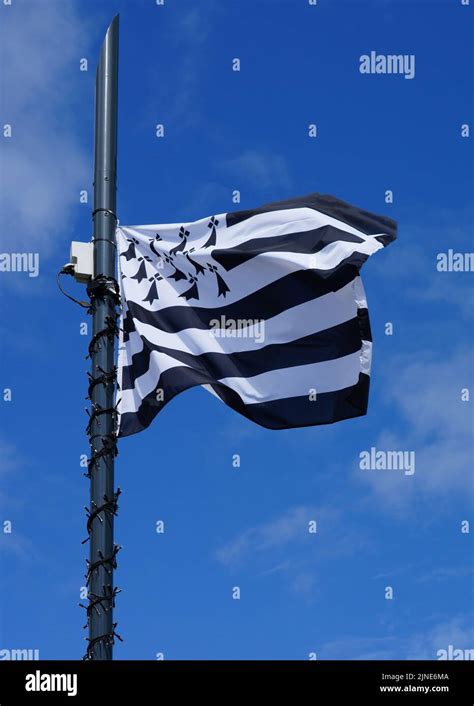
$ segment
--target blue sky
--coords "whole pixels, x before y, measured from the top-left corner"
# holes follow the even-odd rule
[[[12,124],[12,137],[2,139],[1,252],[39,252],[40,274],[2,272],[2,390],[12,389],[12,400],[1,402],[0,471],[0,649],[39,649],[42,659],[77,659],[84,653],[83,611],[77,607],[86,558],[84,505],[88,502],[88,485],[78,461],[87,450],[85,405],[88,337],[79,335],[85,313],[58,293],[54,275],[68,258],[70,240],[89,240],[91,205],[78,202],[81,189],[92,195],[93,93],[96,60],[105,29],[117,10],[121,14],[118,212],[122,224],[186,221],[316,191],[333,194],[362,208],[391,216],[399,222],[399,240],[367,263],[363,273],[375,342],[369,415],[332,426],[276,432],[257,427],[199,388],[176,397],[146,432],[122,440],[116,466],[117,484],[123,489],[115,539],[124,547],[119,556],[117,621],[124,641],[115,648],[117,659],[231,659],[305,659],[314,651],[319,659],[433,659],[440,648],[474,648],[472,533],[461,533],[461,522],[473,520],[473,401],[461,401],[462,389],[473,391],[472,272],[438,272],[435,261],[440,252],[472,252],[473,138],[461,137],[461,124],[472,124],[472,8],[454,0],[348,2],[321,0],[313,7],[306,0],[221,2],[181,0],[156,7],[154,0],[16,0],[0,7],[3,45],[2,124]],[[359,469],[359,453],[370,448],[416,451],[415,475]],[[358,57],[371,52],[415,55],[416,77],[360,74]],[[165,138],[155,138],[156,123],[165,124]],[[318,138],[307,137],[310,123],[317,124]],[[88,72],[79,71],[80,58],[88,58]],[[310,520],[317,520],[318,533],[308,534]],[[158,520],[165,521],[165,534],[154,531]],[[385,191],[393,189],[394,203],[385,203]],[[240,206],[231,202],[235,189],[241,192]],[[83,297],[81,287],[68,281],[71,291]],[[241,600],[231,598],[234,586],[241,587]],[[231,71],[236,56],[241,60],[241,72]],[[231,465],[234,453],[242,458],[238,470]],[[385,599],[386,586],[393,587],[393,600]],[[386,322],[393,323],[393,335],[385,335]]]

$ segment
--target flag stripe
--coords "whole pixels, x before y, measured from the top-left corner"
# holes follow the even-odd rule
[[[360,253],[354,253],[334,270],[319,272],[310,269],[293,272],[233,303],[214,308],[191,306],[175,306],[153,311],[132,300],[128,300],[128,308],[123,324],[126,334],[135,329],[134,320],[150,324],[163,331],[174,333],[189,328],[208,329],[210,320],[222,317],[229,319],[268,319],[292,307],[340,289],[358,276],[359,269],[368,256]]]
[[[363,239],[356,235],[328,225],[311,230],[264,238],[252,238],[232,248],[212,250],[212,257],[228,271],[259,255],[271,252],[287,252],[313,254],[317,253],[328,245],[340,241],[345,241],[353,243],[364,243]]]
[[[367,308],[364,291],[360,292],[360,278],[356,278],[336,292],[331,292],[321,297],[286,310],[277,315],[266,320],[260,320],[260,329],[257,324],[247,325],[239,331],[228,332],[229,319],[210,319],[208,329],[185,329],[177,335],[165,332],[141,321],[135,320],[136,330],[131,332],[127,348],[131,356],[144,350],[142,336],[152,343],[196,354],[203,352],[218,352],[233,353],[261,346],[264,340],[258,335],[262,330],[266,341],[274,343],[285,343],[345,322],[357,315],[358,309]],[[256,320],[237,320],[242,327]]]
[[[292,428],[327,424],[364,415],[367,409],[370,380],[368,375],[360,373],[357,383],[341,390],[317,394],[316,400],[311,401],[308,395],[296,396],[282,400],[273,400],[268,402],[246,405],[237,393],[221,384],[209,381],[198,371],[185,369],[187,375],[186,380],[178,376],[172,395],[161,405],[156,402],[155,394],[151,393],[144,397],[138,411],[122,413],[120,424],[120,436],[127,436],[138,432],[148,427],[155,417],[174,396],[191,387],[207,384],[211,384],[215,392],[225,404],[250,420],[268,429],[288,429],[288,419],[292,419]]]
[[[319,332],[308,335],[290,342],[266,345],[256,349],[232,353],[207,352],[197,355],[155,344],[142,337],[144,344],[143,350],[133,356],[130,364],[123,369],[122,390],[133,388],[136,379],[145,373],[149,367],[151,350],[165,353],[188,366],[207,372],[216,379],[234,375],[239,371],[239,376],[250,377],[266,371],[286,367],[292,367],[304,364],[325,361],[344,356],[359,350],[361,342],[361,325],[358,316],[345,322]]]
[[[396,236],[396,222],[391,218],[374,214],[358,208],[329,195],[315,193],[309,195],[288,200],[267,204],[257,209],[228,213],[226,217],[227,226],[231,227],[257,215],[276,211],[303,208],[311,209],[327,215],[361,231],[367,235],[373,235],[379,233],[383,233],[389,236],[391,242]]]
[[[333,391],[355,384],[360,372],[370,374],[371,342],[362,342],[361,350],[333,360],[268,371],[248,378],[242,376],[222,378],[218,381],[206,371],[180,364],[168,355],[152,351],[149,370],[137,380],[134,389],[121,390],[121,397],[126,409],[137,412],[140,408],[143,398],[151,396],[157,405],[162,406],[174,396],[176,389],[184,389],[194,385],[194,373],[200,373],[201,384],[212,384],[218,382],[237,393],[244,404],[250,404],[278,399],[283,400],[287,397],[309,394],[312,389],[319,393]]]

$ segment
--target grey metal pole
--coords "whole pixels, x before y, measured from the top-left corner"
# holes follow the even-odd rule
[[[93,226],[94,258],[94,275],[88,287],[93,320],[93,335],[89,350],[92,363],[89,391],[91,402],[90,422],[88,428],[91,451],[88,472],[90,479],[90,507],[88,513],[88,530],[90,542],[90,554],[87,577],[89,603],[87,607],[89,638],[86,658],[96,660],[111,660],[114,638],[113,610],[115,595],[113,571],[116,565],[115,559],[118,548],[114,543],[114,516],[116,512],[118,494],[114,490],[114,459],[116,452],[115,371],[116,306],[119,301],[116,280],[116,156],[117,132],[119,15],[110,23],[102,47],[96,77],[94,195]]]

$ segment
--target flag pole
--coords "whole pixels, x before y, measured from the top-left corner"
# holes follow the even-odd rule
[[[88,645],[85,660],[112,660],[115,629],[113,614],[115,596],[118,591],[114,586],[114,572],[118,547],[114,542],[114,517],[116,513],[119,490],[114,491],[114,460],[116,453],[116,430],[117,416],[115,406],[116,370],[115,361],[115,341],[117,334],[117,306],[120,302],[116,273],[116,157],[117,133],[119,15],[112,20],[106,33],[101,50],[96,77],[95,120],[93,239],[94,274],[88,285],[93,323],[93,333],[89,348],[91,367],[89,394],[91,403],[88,429],[90,452],[87,475],[90,479],[90,503],[87,522],[90,550],[86,580],[88,591],[87,617]]]

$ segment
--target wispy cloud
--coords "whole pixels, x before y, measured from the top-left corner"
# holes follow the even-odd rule
[[[469,294],[470,280],[470,273],[446,272],[439,272],[436,267],[438,254],[445,252],[450,248],[460,252],[471,252],[471,247],[472,215],[464,210],[453,210],[439,209],[433,214],[426,214],[426,221],[421,224],[406,222],[400,217],[398,241],[384,252],[382,258],[374,258],[370,265],[370,276],[379,277],[379,288],[393,296],[394,286],[397,286],[397,295],[402,301],[434,304],[434,303],[450,304],[456,312],[466,318],[472,318],[474,314]],[[429,319],[440,314],[436,308],[430,307],[427,315]],[[414,317],[413,324],[419,327],[421,322]]]
[[[411,563],[395,567],[388,572],[383,571],[373,576],[372,580],[392,579],[396,576],[405,576],[409,575],[416,583],[427,583],[449,581],[452,579],[459,579],[473,575],[474,571],[473,567],[469,565],[445,566],[441,566],[424,570],[418,561],[417,563]]]
[[[17,448],[12,444],[4,439],[0,438],[0,476],[4,475],[17,469],[20,463]]]
[[[191,125],[194,129],[202,118],[200,94],[207,65],[209,60],[207,50],[214,27],[214,20],[220,6],[213,0],[202,0],[199,4],[186,8],[175,8],[169,16],[169,25],[164,25],[160,19],[160,28],[166,27],[166,43],[172,59],[166,67],[164,74],[160,74],[158,82],[155,68],[150,69],[148,80],[153,98],[149,105],[150,110],[163,121],[172,125],[175,132],[188,129]],[[166,20],[165,14],[162,20]]]
[[[369,484],[374,494],[387,505],[402,513],[412,509],[414,500],[437,496],[441,499],[452,493],[472,495],[474,488],[471,469],[474,446],[472,438],[472,402],[461,401],[461,389],[472,388],[472,352],[461,349],[439,359],[434,352],[423,350],[417,358],[410,356],[397,356],[389,366],[391,371],[397,370],[397,377],[387,376],[384,382],[388,403],[392,405],[392,416],[400,415],[403,432],[398,432],[388,429],[382,432],[376,442],[377,449],[412,450],[416,452],[416,472],[411,478],[394,471],[362,471],[357,467],[357,475],[365,482]]]
[[[474,572],[473,566],[455,566],[447,567],[443,566],[437,567],[418,576],[417,580],[419,583],[448,581],[452,579],[463,578],[467,576],[472,576]]]
[[[336,659],[367,660],[434,660],[438,658],[437,651],[447,649],[450,644],[456,649],[468,650],[474,648],[474,630],[469,616],[458,616],[438,622],[426,630],[419,630],[407,635],[387,635],[372,637],[349,635],[323,644],[318,651],[318,657],[325,660]]]
[[[219,162],[219,167],[235,180],[238,179],[245,185],[260,189],[265,189],[271,187],[275,189],[287,189],[291,188],[292,181],[288,165],[286,160],[283,156],[269,151],[253,149],[247,149],[241,154],[235,157]]]
[[[85,153],[75,114],[86,86],[85,74],[79,71],[79,60],[87,54],[88,44],[85,21],[70,0],[58,2],[31,3],[17,2],[2,10],[2,62],[5,68],[2,78],[3,123],[12,124],[12,137],[2,139],[2,190],[0,206],[1,220],[0,227],[3,251],[39,251],[46,257],[54,249],[56,237],[64,234],[71,222],[74,207],[79,204],[79,190],[86,187],[91,180],[89,148]]]
[[[328,506],[319,507],[301,505],[290,508],[276,517],[268,521],[247,529],[219,548],[215,553],[215,558],[226,568],[234,572],[248,572],[256,576],[264,577],[280,574],[290,590],[308,600],[314,600],[317,588],[318,574],[322,565],[336,560],[343,556],[351,556],[356,552],[371,546],[358,527],[357,533],[348,525],[347,518],[343,518],[339,510]],[[317,533],[313,534],[309,532],[309,521],[317,521]]]
[[[4,489],[6,481],[6,477],[17,473],[21,468],[23,459],[19,449],[4,438],[0,438],[0,479],[1,483],[0,492],[0,507],[1,511],[0,534],[0,557],[5,556],[13,556],[24,561],[32,560],[36,558],[36,553],[30,539],[22,535],[18,530],[16,524],[12,519],[11,513],[17,510],[19,503],[15,498],[10,497],[5,493]],[[3,524],[6,520],[12,522],[12,531],[5,534]]]
[[[1,483],[0,488],[0,509],[5,513],[5,506],[12,506],[12,499],[8,497],[5,491],[5,484],[8,476],[18,470],[21,465],[21,456],[19,450],[12,444],[4,438],[0,438],[0,479]]]
[[[23,561],[32,561],[37,560],[38,556],[34,549],[33,544],[29,538],[23,536],[14,530],[12,532],[6,534],[0,531],[0,555],[12,555]]]
[[[320,511],[315,508],[304,506],[299,506],[290,509],[278,517],[266,523],[248,529],[226,544],[216,552],[216,558],[224,565],[231,567],[241,564],[245,560],[252,559],[256,556],[261,557],[276,549],[280,550],[293,542],[301,543],[308,539],[308,522],[314,518],[320,520],[322,512],[326,517],[331,514],[326,510]]]

